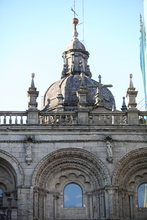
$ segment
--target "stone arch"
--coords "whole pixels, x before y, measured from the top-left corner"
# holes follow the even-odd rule
[[[128,153],[124,156],[121,159],[118,163],[114,171],[112,179],[112,184],[115,185],[123,186],[128,187],[131,183],[136,182],[137,178],[143,178],[143,177],[147,172],[145,172],[145,168],[147,171],[147,148],[141,148],[132,151]],[[141,171],[142,169],[142,173]]]
[[[32,185],[34,188],[34,218],[39,219],[70,219],[71,216],[77,219],[82,219],[93,218],[94,214],[98,215],[96,210],[99,210],[102,205],[101,212],[104,212],[105,202],[105,196],[104,189],[106,185],[110,185],[111,181],[110,175],[108,170],[103,163],[103,162],[90,152],[83,149],[75,148],[64,148],[53,152],[44,157],[38,164],[35,169],[32,178]],[[64,187],[68,184],[72,183],[76,184],[81,187],[83,192],[82,196],[83,200],[83,205],[80,209],[80,212],[74,209],[64,209]],[[101,205],[98,202],[99,198],[101,201]],[[96,208],[93,211],[93,205]]]
[[[100,159],[96,158],[92,153],[82,149],[74,148],[67,148],[65,149],[61,149],[51,153],[43,158],[36,167],[32,177],[32,185],[35,186],[43,186],[45,182],[45,179],[50,178],[48,177],[54,175],[55,172],[58,172],[68,167],[68,169],[73,168],[73,169],[82,170],[89,176],[91,177],[96,189],[97,183],[100,187],[104,187],[106,185],[110,185],[111,181],[109,172],[107,168]]]
[[[10,168],[12,173],[16,176],[16,186],[20,186],[23,185],[24,181],[24,173],[22,168],[20,164],[16,158],[7,152],[2,150],[0,150],[1,165],[2,164],[6,164],[8,166],[8,170]]]
[[[135,150],[131,151],[121,158],[121,159],[118,163],[114,171],[112,179],[112,184],[115,185],[116,190],[115,193],[115,200],[116,200],[115,204],[119,204],[119,210],[123,210],[121,214],[123,218],[125,214],[126,218],[137,219],[146,219],[147,214],[147,210],[146,209],[142,210],[138,207],[138,199],[137,190],[139,185],[143,183],[147,182],[147,148],[140,148]],[[117,210],[117,207],[115,207],[115,210]]]

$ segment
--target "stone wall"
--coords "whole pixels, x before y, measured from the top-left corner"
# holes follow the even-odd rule
[[[147,214],[145,209],[141,208],[137,208],[137,187],[142,183],[147,182],[147,157],[146,142],[147,142],[145,126],[130,126],[127,128],[123,126],[110,126],[109,128],[105,126],[100,127],[96,126],[90,127],[84,126],[76,127],[78,126],[68,127],[62,126],[58,127],[40,126],[29,126],[25,126],[1,127],[0,146],[0,151],[1,165],[4,165],[3,159],[13,170],[16,183],[15,188],[17,192],[17,202],[18,215],[17,219],[25,220],[66,219],[145,219]],[[63,207],[63,192],[64,186],[71,182],[78,183],[83,189],[84,208],[79,209],[69,209]],[[110,147],[112,160],[108,161],[108,147]]]

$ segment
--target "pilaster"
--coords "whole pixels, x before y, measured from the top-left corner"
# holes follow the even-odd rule
[[[18,220],[33,220],[33,189],[28,187],[22,187],[18,188],[17,192],[18,196]]]

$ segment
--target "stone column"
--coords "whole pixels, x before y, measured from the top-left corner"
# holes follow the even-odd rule
[[[18,220],[33,220],[33,189],[28,187],[21,187],[17,189],[18,199]]]
[[[33,202],[33,220],[38,220],[39,215],[38,210],[39,212],[39,206],[38,202],[39,200],[38,193],[38,189],[36,188],[34,189]]]
[[[104,192],[102,189],[100,192],[100,216],[101,218],[105,218],[106,216],[106,212],[105,201],[105,197]]]
[[[88,213],[88,217],[89,219],[93,219],[94,218],[93,207],[93,196],[91,192],[89,193],[87,193],[87,201]]]
[[[95,192],[93,195],[93,219],[99,219],[100,215],[99,202],[99,197],[98,192]]]
[[[130,193],[129,198],[130,212],[130,218],[133,219],[134,218],[134,214],[133,201],[133,195],[131,194]]]
[[[100,204],[100,192],[98,192],[98,217],[100,218],[101,217]]]
[[[118,219],[119,218],[118,214],[119,215],[118,211],[119,207],[118,208],[119,204],[120,198],[118,198],[118,187],[113,186],[109,186],[105,188],[105,197],[106,213],[106,218],[114,219]]]
[[[44,189],[39,189],[38,200],[38,204],[39,216],[39,220],[44,220],[44,200],[46,192]]]
[[[57,213],[57,199],[59,199],[59,197],[58,193],[54,193],[53,196],[53,219],[56,219]]]

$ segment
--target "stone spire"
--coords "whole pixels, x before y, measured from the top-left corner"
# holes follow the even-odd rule
[[[36,88],[35,86],[34,79],[35,75],[33,72],[32,75],[31,86],[28,91],[28,95],[30,98],[30,100],[28,104],[28,110],[37,110],[38,102],[37,104],[37,100],[36,102],[39,93]]]
[[[126,111],[127,109],[127,107],[125,101],[125,97],[123,97],[123,101],[121,109],[122,111]]]
[[[130,80],[129,87],[127,91],[127,96],[129,99],[128,104],[128,108],[131,109],[136,109],[137,104],[136,101],[136,97],[138,92],[136,91],[135,90],[132,79],[133,77],[132,73],[131,75],[130,73]]]
[[[90,52],[86,51],[85,47],[78,39],[78,34],[77,30],[78,20],[79,19],[75,18],[72,21],[72,23],[74,27],[73,34],[73,38],[69,44],[68,45],[65,51],[62,56],[64,60],[64,65],[62,73],[61,78],[63,78],[69,75],[80,75],[82,71],[86,76],[90,77],[92,76],[90,71],[88,63],[89,53]]]
[[[57,95],[58,105],[57,110],[62,111],[64,111],[64,108],[63,103],[64,105],[63,98],[64,100],[61,90],[61,85],[59,85],[59,89]]]

